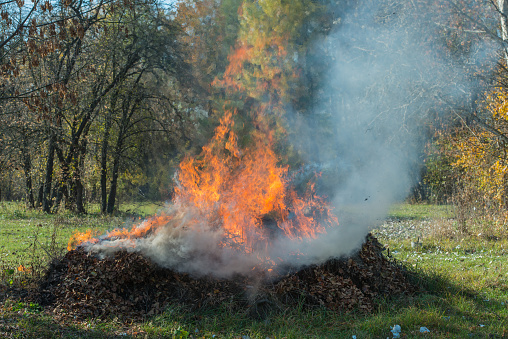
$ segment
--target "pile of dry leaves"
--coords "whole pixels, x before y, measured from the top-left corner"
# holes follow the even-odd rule
[[[220,280],[212,277],[194,278],[184,273],[179,273],[159,267],[138,253],[118,252],[112,257],[100,258],[79,249],[67,253],[63,259],[53,263],[41,285],[37,297],[39,303],[51,307],[55,313],[70,315],[79,318],[105,318],[111,316],[131,318],[139,318],[161,312],[168,304],[183,304],[193,309],[209,306],[215,306],[226,302],[235,308],[249,312],[252,316],[261,317],[275,309],[289,306],[302,301],[308,307],[321,306],[334,310],[346,311],[355,309],[370,312],[374,307],[374,298],[379,295],[391,295],[414,292],[414,288],[408,283],[400,269],[382,255],[382,247],[375,238],[369,235],[361,250],[354,256],[344,259],[332,259],[321,265],[313,266],[278,277],[269,281],[254,282],[252,278],[238,277],[228,280]]]

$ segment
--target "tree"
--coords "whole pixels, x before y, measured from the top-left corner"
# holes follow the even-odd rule
[[[172,19],[173,14],[162,10],[154,0],[133,1],[100,1],[96,3],[73,1],[46,3],[30,12],[30,26],[12,30],[12,37],[3,46],[11,46],[18,36],[19,50],[10,49],[10,59],[4,66],[4,77],[11,79],[8,88],[4,86],[2,108],[13,107],[17,109],[4,110],[6,121],[17,121],[7,125],[8,135],[28,142],[19,143],[20,156],[19,161],[25,172],[28,202],[34,204],[32,172],[29,168],[34,154],[45,162],[44,174],[40,181],[39,200],[45,213],[55,210],[63,200],[67,208],[79,213],[85,212],[84,203],[87,174],[95,164],[89,148],[102,149],[102,158],[99,168],[104,172],[101,179],[104,197],[107,180],[111,180],[108,207],[103,205],[104,211],[112,212],[122,160],[131,144],[127,141],[141,134],[154,132],[153,120],[165,121],[159,114],[169,114],[174,125],[182,125],[181,121],[191,124],[187,118],[185,89],[192,82],[181,43],[182,28]],[[147,84],[147,79],[164,78],[167,82],[156,82],[165,89],[156,91]],[[157,99],[165,104],[157,106],[161,113],[153,113],[156,92],[165,94]],[[91,133],[101,132],[101,126],[106,127],[95,145],[89,143],[95,138]],[[32,147],[35,141],[46,149]],[[165,126],[157,130],[175,131]],[[110,178],[107,171],[110,165],[113,169]],[[149,86],[153,93],[147,93]],[[113,140],[114,147],[108,147]]]
[[[506,202],[505,145],[507,138],[504,115],[504,100],[506,89],[506,41],[507,37],[506,0],[490,1],[490,7],[476,8],[476,11],[470,11],[471,6],[462,6],[458,3],[449,1],[457,16],[463,19],[466,24],[470,25],[469,29],[461,29],[463,36],[472,35],[484,43],[490,42],[493,51],[498,51],[502,53],[493,56],[491,60],[500,60],[497,69],[492,66],[481,65],[473,70],[478,81],[478,87],[473,90],[477,93],[471,97],[471,106],[454,111],[455,122],[449,125],[449,130],[439,134],[436,143],[441,147],[431,155],[443,159],[445,164],[451,164],[454,171],[455,189],[454,199],[462,212],[471,215],[485,212],[485,217],[490,215],[495,218],[508,206]],[[437,167],[434,171],[441,171],[444,167]],[[463,221],[463,230],[468,230]],[[484,16],[479,15],[483,10]]]
[[[197,103],[205,107],[208,113],[212,113],[214,89],[211,85],[216,76],[223,73],[227,66],[227,57],[237,38],[239,26],[238,10],[242,3],[242,0],[224,0],[220,1],[210,0],[187,0],[178,3],[176,20],[181,24],[185,34],[181,36],[182,42],[187,49],[187,54],[193,70],[193,75],[196,82],[195,86],[198,94],[196,99]]]
[[[508,23],[507,19],[508,9],[508,1],[506,0],[498,0],[497,3],[497,8],[499,12],[500,19],[501,33],[501,37],[502,39],[505,43],[506,44],[508,40]],[[505,60],[508,65],[508,57],[507,48],[505,45],[504,50],[504,54]]]
[[[107,44],[114,55],[112,57],[121,65],[120,60],[129,60],[133,51],[132,47],[126,48],[111,48],[112,44],[117,43],[119,36],[128,31],[127,35],[122,43],[132,40],[141,45],[133,52],[138,54],[136,64],[125,79],[115,87],[108,97],[110,105],[105,111],[100,165],[101,171],[101,210],[106,213],[113,213],[117,194],[119,176],[123,161],[131,149],[135,149],[139,152],[138,142],[140,142],[139,136],[150,133],[165,133],[168,129],[166,123],[163,123],[157,113],[161,111],[171,116],[173,125],[181,124],[185,118],[172,101],[178,99],[167,94],[162,94],[167,86],[178,86],[190,78],[183,51],[179,45],[178,38],[180,31],[178,26],[161,13],[152,12],[147,8],[136,12],[122,13],[124,21],[117,25],[111,25],[110,29],[113,33],[106,38],[111,40]],[[112,162],[109,198],[107,193],[108,160],[110,155]],[[152,101],[164,102],[164,107],[154,107]],[[166,79],[167,83],[155,80],[162,77]],[[113,141],[111,154],[108,156],[111,141]],[[157,84],[160,88],[155,88],[152,84]],[[112,75],[117,72],[112,68]],[[129,21],[125,18],[130,16]]]

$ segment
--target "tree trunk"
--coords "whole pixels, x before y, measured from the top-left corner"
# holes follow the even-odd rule
[[[113,95],[113,99],[111,101],[111,109],[107,113],[105,120],[103,139],[102,143],[101,156],[101,173],[100,177],[101,197],[101,213],[104,214],[108,213],[107,194],[107,159],[109,147],[109,136],[111,128],[112,122],[112,115],[115,110],[116,103],[118,91]]]
[[[108,214],[112,214],[114,211],[115,202],[116,198],[118,181],[120,164],[120,160],[123,146],[123,140],[125,131],[124,127],[126,123],[125,115],[124,115],[119,131],[115,148],[115,151],[113,157],[113,164],[112,177],[108,202],[107,211]]]
[[[22,148],[23,164],[23,168],[25,176],[25,184],[26,192],[28,207],[31,208],[35,208],[35,204],[33,190],[31,172],[31,160],[28,148],[26,144],[26,140],[23,141],[24,147]]]
[[[42,182],[39,186],[37,198],[37,208],[42,207],[42,200],[44,189],[44,185]]]
[[[63,181],[58,188],[56,193],[55,200],[54,209],[56,213],[56,209],[59,207],[62,200],[63,198],[67,196],[67,187],[65,183]]]
[[[49,142],[48,151],[48,156],[46,164],[46,171],[45,176],[42,203],[43,210],[46,214],[51,212],[51,193],[53,174],[54,164],[55,142],[55,138],[53,134],[51,134]]]
[[[75,208],[77,213],[81,214],[85,214],[86,212],[84,205],[84,196],[85,192],[82,180],[82,175],[85,164],[84,164],[87,148],[87,142],[85,137],[79,150],[81,154],[76,161],[76,170],[74,178]]]
[[[73,189],[72,185],[73,185],[68,164],[62,164],[61,167],[62,177],[58,195],[57,200],[59,203],[63,199],[65,210],[72,210],[73,200],[72,202],[73,197],[72,190]]]
[[[75,212],[79,214],[86,214],[86,211],[84,205],[84,187],[83,185],[80,177],[77,177],[75,182],[75,186],[74,190],[75,196],[74,201],[75,199]]]
[[[114,211],[115,201],[116,199],[119,171],[124,139],[130,117],[128,113],[128,108],[124,108],[124,110],[119,129],[117,139],[113,156],[113,164],[112,177],[108,202],[107,211],[108,214],[112,214]],[[134,110],[134,108],[131,109]]]
[[[120,123],[115,149],[113,156],[113,167],[109,198],[107,208],[107,214],[113,214],[116,200],[119,173],[121,157],[123,150],[125,137],[128,130],[131,119],[139,104],[142,100],[142,97],[136,97],[133,104],[130,104],[133,97],[132,92],[122,104],[122,117]],[[140,81],[142,72],[141,72],[135,83],[136,85]]]
[[[72,133],[71,142],[69,146],[68,154],[64,157],[61,151],[59,154],[59,159],[61,163],[61,168],[62,176],[59,194],[57,200],[59,202],[61,198],[65,198],[65,208],[79,214],[85,213],[83,194],[84,194],[84,187],[82,183],[81,173],[84,166],[84,158],[85,160],[87,146],[86,137],[88,133],[91,122],[90,118],[83,119],[78,130],[73,130]]]
[[[101,174],[100,178],[101,194],[101,213],[103,214],[108,213],[107,202],[107,158],[109,142],[108,141],[109,136],[110,124],[107,119],[105,126],[105,128],[102,145],[101,156]]]
[[[508,0],[497,0],[498,4],[498,9],[500,14],[501,30],[501,37],[502,39],[505,43],[503,47],[504,51],[505,62],[506,62],[508,66],[508,45],[507,47],[508,39],[508,22],[507,20]]]
[[[116,200],[117,186],[119,174],[119,168],[120,156],[119,151],[115,153],[114,161],[110,191],[107,208],[107,213],[111,215],[114,211],[115,202]]]

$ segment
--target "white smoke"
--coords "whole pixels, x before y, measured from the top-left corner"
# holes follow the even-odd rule
[[[214,227],[203,220],[195,219],[200,213],[194,209],[177,202],[166,207],[165,214],[171,215],[166,224],[160,225],[146,236],[137,238],[108,238],[102,239],[97,243],[84,243],[85,250],[102,255],[111,255],[117,251],[122,250],[141,253],[162,267],[173,269],[177,271],[190,273],[196,276],[211,275],[218,277],[229,277],[236,273],[247,273],[261,263],[256,253],[249,253],[222,246],[225,240],[223,230]],[[143,224],[138,227],[143,228]]]
[[[322,262],[330,258],[348,255],[359,248],[367,233],[382,222],[392,204],[405,198],[415,180],[412,169],[423,147],[424,135],[419,132],[425,116],[435,105],[444,103],[448,107],[457,107],[471,101],[474,83],[466,74],[464,65],[472,60],[474,53],[475,63],[488,61],[495,48],[486,44],[472,46],[470,53],[455,61],[438,57],[439,53],[428,52],[429,44],[422,44],[421,40],[432,35],[433,27],[427,27],[424,20],[418,23],[408,20],[407,14],[414,10],[408,1],[392,2],[388,14],[383,4],[376,8],[369,7],[360,16],[356,10],[343,15],[333,31],[312,47],[316,51],[314,60],[308,63],[320,64],[319,51],[328,55],[329,68],[322,75],[327,77],[314,98],[313,114],[305,116],[295,113],[295,144],[302,154],[307,154],[309,162],[324,170],[322,185],[329,194],[340,224],[312,240],[298,241],[286,239],[275,240],[269,249],[249,254],[222,246],[223,232],[205,221],[188,223],[198,212],[178,204],[168,207],[167,213],[175,216],[170,223],[144,238],[133,240],[110,240],[87,246],[89,250],[107,254],[120,248],[139,251],[162,266],[197,275],[213,275],[219,277],[229,277],[236,273],[247,274],[265,258],[281,258],[286,265],[298,266]]]
[[[321,185],[331,197],[340,225],[312,241],[296,244],[284,240],[276,247],[282,250],[275,254],[287,260],[292,258],[284,254],[297,248],[304,253],[305,264],[318,263],[333,257],[348,255],[359,248],[367,233],[380,224],[385,218],[391,205],[407,197],[410,189],[419,179],[414,174],[427,137],[423,132],[428,113],[465,108],[470,109],[476,94],[476,81],[470,77],[471,67],[485,63],[494,64],[497,46],[486,39],[471,44],[469,51],[454,59],[445,53],[444,39],[435,36],[437,22],[424,17],[430,13],[421,13],[421,17],[415,16],[415,9],[410,1],[381,2],[376,6],[344,15],[337,28],[315,47],[318,51],[332,55],[333,63],[325,73],[327,80],[319,95],[312,115],[306,117],[296,114],[295,121],[301,120],[295,142],[310,161],[326,164]],[[319,120],[325,121],[325,128],[319,126]],[[319,55],[313,63],[320,63]]]

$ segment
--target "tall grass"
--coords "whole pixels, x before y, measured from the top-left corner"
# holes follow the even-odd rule
[[[161,208],[159,204],[130,205],[121,206],[120,211],[112,216],[99,214],[99,206],[90,206],[90,213],[83,215],[74,214],[67,211],[61,211],[57,214],[47,214],[35,209],[27,209],[22,202],[0,202],[0,280],[10,285],[19,282],[25,282],[29,278],[37,278],[44,272],[50,261],[61,256],[65,253],[69,239],[73,233],[77,231],[82,232],[90,229],[102,233],[117,227],[129,227],[144,217],[155,213]]]

